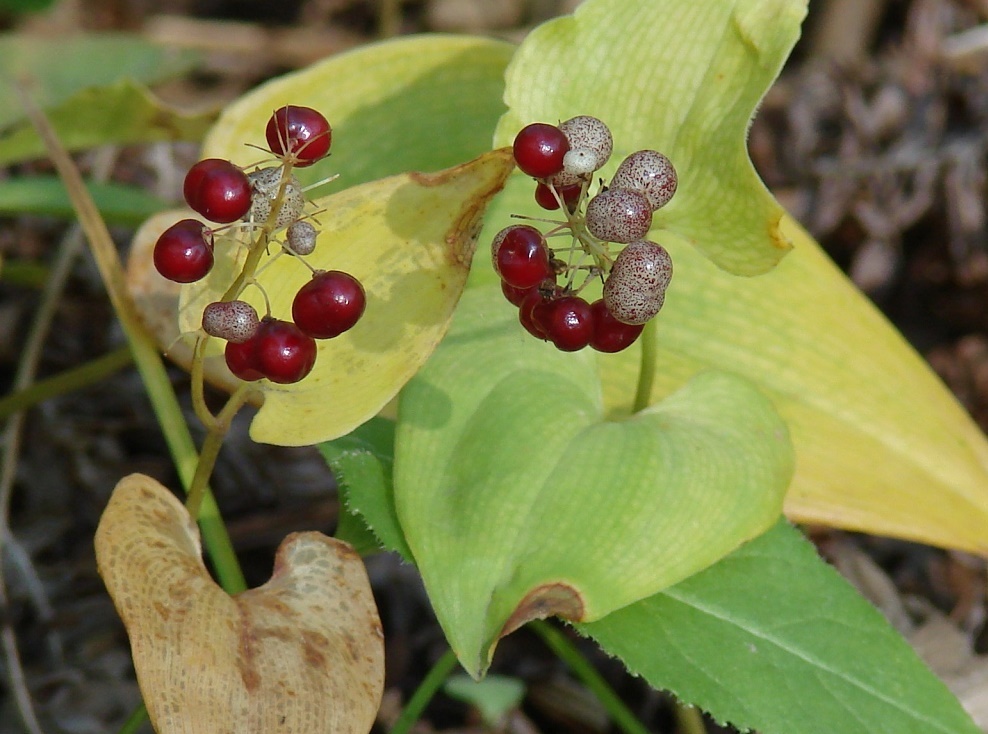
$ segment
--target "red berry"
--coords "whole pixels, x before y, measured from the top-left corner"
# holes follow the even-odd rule
[[[214,261],[211,231],[202,222],[192,219],[184,219],[171,226],[160,235],[154,247],[153,254],[154,266],[163,277],[178,283],[190,283],[200,280],[211,270]]]
[[[266,317],[262,322],[255,336],[248,343],[256,342],[256,369],[273,382],[284,384],[296,383],[309,374],[315,362],[317,351],[315,340],[310,336],[304,333],[294,323]]]
[[[614,317],[607,308],[602,298],[591,304],[593,332],[589,345],[597,351],[607,353],[615,353],[621,351],[634,343],[642,332],[645,324],[625,324]]]
[[[509,302],[513,305],[520,306],[528,294],[534,288],[516,288],[501,280],[501,287],[502,293]]]
[[[495,268],[503,281],[517,288],[531,288],[553,275],[549,250],[545,239],[539,230],[527,225],[514,225],[502,230],[494,239],[499,241],[495,255]]]
[[[273,113],[266,126],[265,135],[269,147],[274,154],[280,157],[291,158],[295,166],[302,167],[309,166],[327,155],[331,144],[332,132],[329,122],[321,113],[309,107],[289,105],[280,108]]]
[[[519,306],[519,322],[527,331],[538,339],[547,340],[548,336],[541,322],[542,311],[551,301],[543,296],[538,287],[531,289]]]
[[[540,207],[550,211],[559,209],[559,203],[549,187],[545,183],[539,182],[536,187],[535,194],[535,200]],[[556,186],[556,190],[569,210],[573,211],[579,199],[583,186],[579,183],[563,186]]]
[[[258,369],[257,339],[253,338],[241,343],[227,341],[224,354],[226,363],[231,372],[237,377],[245,381],[256,381],[265,376]]]
[[[514,159],[519,168],[525,173],[536,178],[547,178],[560,172],[563,167],[563,159],[570,146],[565,135],[558,127],[545,123],[532,123],[523,128],[514,139],[513,148]]]
[[[536,311],[535,315],[555,346],[562,351],[578,351],[588,345],[593,333],[593,320],[590,306],[583,298],[576,296],[564,296],[542,307],[541,311]]]
[[[297,292],[292,305],[292,316],[297,327],[310,336],[319,339],[328,339],[338,336],[355,325],[363,313],[366,305],[365,292],[359,280],[347,273],[340,271],[319,271]]]
[[[251,207],[251,187],[246,174],[238,167],[229,161],[221,159],[205,159],[192,166],[185,177],[183,189],[185,200],[192,209],[211,221],[221,223],[230,223],[242,218]]]

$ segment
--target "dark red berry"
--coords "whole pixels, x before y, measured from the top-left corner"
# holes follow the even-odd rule
[[[309,107],[289,105],[275,111],[266,126],[265,135],[269,147],[276,156],[291,158],[295,166],[302,167],[309,166],[327,155],[330,148],[332,135],[330,124],[322,114]]]
[[[504,230],[495,237],[500,240],[495,256],[495,268],[503,281],[517,288],[531,288],[553,275],[549,250],[545,239],[539,230],[527,225],[513,225]]]
[[[365,292],[359,280],[347,273],[340,271],[319,271],[297,292],[292,305],[292,317],[297,327],[310,336],[319,339],[328,339],[338,336],[355,325],[363,313],[366,305]]]
[[[550,211],[559,209],[559,203],[549,187],[545,183],[539,182],[536,187],[535,194],[535,200],[540,207]],[[583,186],[579,183],[569,185],[556,187],[557,192],[570,211],[573,211],[579,199],[581,192]]]
[[[527,331],[538,339],[547,340],[548,336],[544,327],[541,322],[541,317],[543,309],[552,302],[545,297],[538,287],[531,289],[519,306],[519,322]]]
[[[501,287],[502,293],[509,302],[513,305],[520,306],[528,294],[534,288],[516,288],[501,280]]]
[[[613,316],[607,308],[602,298],[591,304],[593,332],[589,345],[597,351],[607,353],[615,353],[623,350],[635,342],[644,329],[644,324],[627,324],[620,321]]]
[[[256,367],[262,374],[273,382],[281,384],[291,384],[299,381],[309,374],[315,362],[317,351],[315,340],[310,336],[304,333],[294,323],[266,317],[262,322],[255,337],[250,342],[256,342]]]
[[[258,341],[256,336],[242,343],[232,342],[227,342],[224,355],[227,366],[236,377],[245,381],[256,381],[265,376],[259,370],[257,349]]]
[[[578,351],[588,345],[593,333],[593,320],[590,306],[583,298],[576,296],[564,296],[544,306],[541,311],[536,311],[535,315],[555,346],[562,351]]]
[[[547,178],[560,172],[563,167],[563,159],[570,146],[565,135],[558,127],[545,123],[532,123],[523,128],[516,136],[513,145],[514,161],[523,172],[536,178]]]
[[[192,219],[184,219],[171,226],[160,235],[154,247],[153,258],[155,267],[163,277],[178,283],[190,283],[200,280],[211,270],[214,261],[211,231],[200,221]]]
[[[192,166],[185,177],[183,190],[185,199],[190,207],[210,221],[221,223],[230,223],[242,218],[249,211],[251,204],[251,187],[246,174],[238,167],[229,161],[221,159],[205,159]]]

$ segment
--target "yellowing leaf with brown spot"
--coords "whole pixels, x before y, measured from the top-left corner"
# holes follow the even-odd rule
[[[257,382],[265,400],[250,429],[253,440],[283,445],[309,445],[344,435],[378,412],[422,365],[444,335],[467,278],[483,214],[489,201],[502,187],[514,164],[509,149],[488,152],[472,161],[434,174],[410,173],[366,183],[315,201],[320,233],[315,251],[306,261],[316,269],[345,271],[357,277],[366,289],[367,307],[357,326],[335,339],[318,341],[318,356],[312,373],[296,385],[278,385],[265,380]],[[225,236],[217,238],[215,267],[203,281],[182,288],[178,319],[180,332],[191,333],[200,328],[203,307],[220,298],[234,278],[247,251]],[[258,267],[258,279],[268,296],[273,317],[290,320],[293,295],[312,277],[308,268],[273,245]],[[149,220],[135,238],[135,252],[146,251],[166,227],[189,213],[175,212]],[[232,380],[220,354],[220,342],[216,340],[206,367],[211,381],[229,385]],[[150,267],[147,257],[131,268],[130,280],[150,294],[156,274],[144,275]],[[264,315],[265,301],[258,288],[248,287],[242,297]],[[159,341],[164,350],[179,351],[172,334],[159,331]]]
[[[125,477],[116,487],[95,534],[98,567],[129,634],[138,680],[152,724],[158,734],[242,734],[246,732],[278,732],[282,734],[366,734],[373,724],[382,693],[384,668],[382,630],[364,568],[358,555],[346,544],[314,532],[290,534],[278,548],[273,576],[264,586],[231,597],[216,585],[203,564],[198,530],[181,503],[163,486],[144,474]]]

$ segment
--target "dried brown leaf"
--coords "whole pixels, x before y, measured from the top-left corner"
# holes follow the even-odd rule
[[[346,544],[314,532],[290,534],[277,550],[273,575],[265,585],[231,597],[216,585],[203,564],[198,529],[178,499],[154,479],[134,473],[119,482],[102,517],[95,537],[98,568],[129,633],[138,681],[157,734],[237,734],[278,732],[282,734],[366,734],[374,721],[383,689],[383,644],[381,627],[361,558]]]

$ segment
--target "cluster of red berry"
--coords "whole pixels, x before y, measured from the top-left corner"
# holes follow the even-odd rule
[[[546,235],[531,225],[512,225],[500,231],[492,241],[492,259],[506,299],[519,308],[519,322],[535,337],[550,341],[562,351],[576,351],[588,346],[603,352],[618,352],[628,347],[639,337],[646,323],[660,311],[672,273],[672,262],[664,247],[644,239],[652,224],[652,214],[671,199],[677,188],[677,173],[668,158],[655,150],[633,152],[622,162],[606,187],[602,181],[595,195],[588,194],[594,173],[606,164],[614,150],[611,132],[601,120],[584,114],[559,124],[533,123],[520,130],[513,143],[515,164],[525,173],[536,179],[535,201],[545,210],[564,210],[566,221],[539,220],[555,225]],[[579,294],[596,278],[603,282],[602,298],[591,304]],[[569,236],[569,247],[549,249],[547,237]],[[611,253],[611,244],[625,245],[615,257]],[[580,272],[586,274],[581,283],[574,282]]]
[[[267,248],[274,233],[284,230],[283,251],[300,259],[314,252],[318,231],[304,216],[305,201],[302,187],[291,169],[311,165],[329,154],[332,132],[326,117],[310,107],[284,106],[275,111],[266,126],[265,135],[269,150],[279,163],[247,172],[226,159],[207,159],[194,164],[184,180],[184,196],[189,206],[209,221],[225,226],[214,229],[195,219],[183,219],[169,228],[157,239],[153,255],[155,267],[162,276],[178,283],[191,283],[206,277],[213,265],[214,235],[232,225],[251,234],[250,251]],[[260,319],[254,307],[239,298],[240,292],[205,307],[201,324],[206,334],[227,340],[225,355],[227,365],[237,377],[249,381],[265,378],[283,385],[298,382],[311,372],[317,353],[315,339],[335,338],[355,325],[363,313],[366,302],[364,290],[358,279],[342,271],[313,270],[312,277],[297,293],[292,303],[292,321],[276,319],[269,313]],[[259,286],[249,272],[242,282]]]

